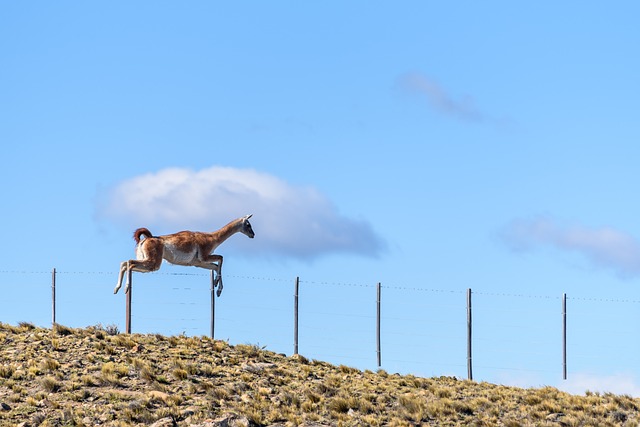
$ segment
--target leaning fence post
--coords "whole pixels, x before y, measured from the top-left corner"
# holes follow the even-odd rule
[[[52,328],[55,327],[56,321],[56,270],[57,269],[53,268],[52,273]]]
[[[381,339],[380,335],[381,325],[381,284],[379,281],[377,284],[377,324],[376,329],[377,351],[377,359],[378,367],[381,367]]]
[[[467,290],[467,361],[468,379],[471,380],[473,379],[472,370],[472,319],[471,296],[472,292],[470,287]]]
[[[127,268],[127,282],[129,285],[126,294],[126,333],[131,335],[131,313],[132,291],[132,270],[129,268]]]
[[[562,308],[563,330],[563,335],[562,342],[563,350],[562,348],[563,356],[563,380],[567,380],[567,318],[566,293],[562,293]]]
[[[296,277],[295,283],[294,298],[294,354],[298,354],[298,306],[299,284],[299,277]]]

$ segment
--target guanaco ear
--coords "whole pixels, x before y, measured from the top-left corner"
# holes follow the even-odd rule
[[[247,220],[252,217],[252,214],[248,214],[250,215],[247,215],[243,218],[246,220]]]

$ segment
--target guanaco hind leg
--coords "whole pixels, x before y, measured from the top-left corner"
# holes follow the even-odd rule
[[[140,272],[149,272],[156,271],[160,268],[162,261],[163,249],[161,240],[149,238],[144,240],[141,244],[141,246],[137,252],[137,256],[141,259],[125,261],[121,263],[118,280],[118,282],[114,290],[114,295],[118,292],[122,284],[125,272],[129,270]],[[125,288],[125,294],[129,291],[131,284],[129,281],[129,274],[127,277]]]
[[[124,279],[124,274],[127,268],[127,262],[125,261],[123,262],[122,262],[120,266],[118,279],[116,287],[114,289],[114,294],[117,294],[122,285],[123,277]]]

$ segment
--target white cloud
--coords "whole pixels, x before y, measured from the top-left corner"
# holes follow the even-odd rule
[[[233,219],[248,214],[254,214],[251,220],[256,236],[254,240],[231,238],[225,246],[238,249],[247,254],[272,256],[281,255],[304,259],[308,259],[330,253],[345,252],[375,257],[384,249],[384,243],[365,220],[343,217],[330,200],[314,188],[294,186],[274,176],[254,170],[215,166],[198,171],[182,168],[170,168],[134,177],[118,184],[100,199],[98,215],[131,228],[143,226],[148,228],[155,234],[164,234],[186,229],[205,231],[214,231]]]
[[[611,393],[619,395],[629,395],[633,397],[640,397],[640,382],[636,374],[628,372],[618,372],[606,375],[580,372],[569,372],[567,380],[558,379],[551,382],[540,373],[523,370],[516,373],[507,371],[499,372],[497,377],[493,382],[504,385],[525,388],[539,388],[547,386],[552,386],[558,389],[574,395],[584,395],[586,392]]]
[[[467,95],[457,100],[440,85],[431,78],[423,74],[414,72],[405,74],[399,78],[399,86],[408,92],[417,94],[424,97],[429,103],[434,108],[442,113],[464,120],[473,121],[480,121],[484,119],[484,116],[475,106],[472,98]]]
[[[629,395],[635,397],[640,397],[640,383],[635,375],[627,373],[618,373],[610,375],[601,375],[581,373],[570,373],[567,380],[559,384],[558,388],[572,394],[583,394],[587,391],[604,393],[608,392],[620,395]]]
[[[532,249],[535,245],[549,245],[563,250],[574,251],[582,254],[595,264],[604,267],[612,269],[618,274],[623,277],[637,276],[640,272],[640,242],[633,236],[610,227],[592,228],[581,226],[564,226],[549,218],[540,217],[532,219],[515,221],[505,228],[502,235],[503,239],[515,250],[519,251]]]

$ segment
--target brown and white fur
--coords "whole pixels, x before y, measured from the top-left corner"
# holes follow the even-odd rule
[[[214,284],[218,286],[217,295],[220,296],[223,288],[221,273],[223,257],[212,253],[216,248],[235,233],[240,232],[252,239],[255,234],[248,219],[253,215],[247,215],[231,222],[215,232],[201,232],[183,231],[173,234],[158,236],[153,236],[147,228],[139,228],[134,233],[134,239],[136,243],[136,259],[122,262],[120,268],[117,286],[114,290],[114,294],[120,290],[125,273],[129,270],[140,272],[148,272],[157,271],[160,267],[163,259],[173,264],[188,266],[194,266],[216,271],[216,278]],[[128,274],[125,289],[125,293],[129,291],[130,286]]]

